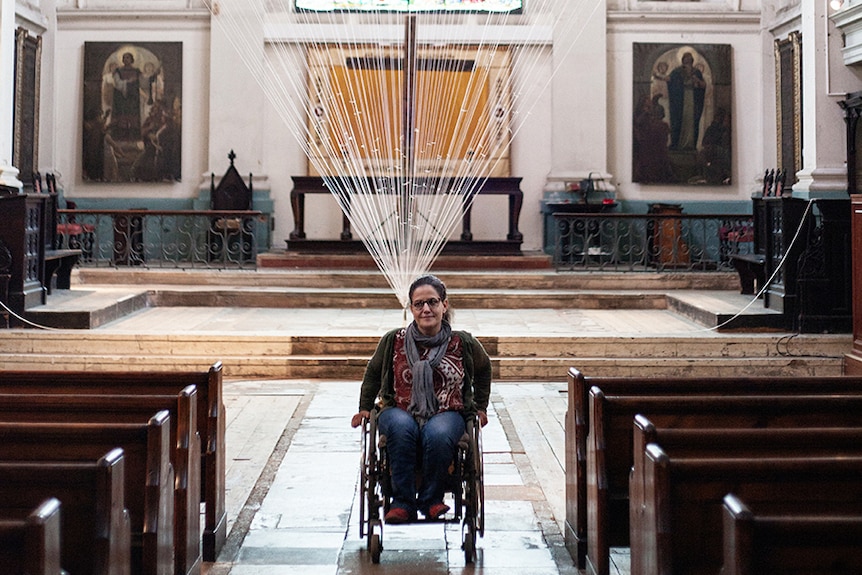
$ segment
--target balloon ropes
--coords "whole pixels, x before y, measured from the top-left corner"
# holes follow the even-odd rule
[[[555,50],[570,50],[581,32],[580,25],[603,3],[596,0],[206,0],[215,24],[223,29],[282,120],[300,144],[309,161],[309,175],[320,176],[405,307],[409,283],[429,269],[487,178],[509,175],[511,146],[518,132],[565,55],[554,55]]]

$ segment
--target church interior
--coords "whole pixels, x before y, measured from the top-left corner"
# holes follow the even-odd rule
[[[411,573],[650,575],[656,574],[847,573],[862,569],[861,445],[862,319],[862,153],[862,0],[0,0],[0,438],[0,572],[48,574],[223,575]],[[389,525],[388,471],[375,427],[351,428],[366,367],[384,333],[410,323],[410,284],[428,272],[446,282],[453,328],[474,335],[490,357],[493,379],[485,427],[459,444],[443,519]]]

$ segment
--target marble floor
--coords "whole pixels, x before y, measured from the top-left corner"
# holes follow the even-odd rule
[[[563,432],[566,397],[563,383],[500,382],[493,385],[489,424],[483,430],[486,529],[478,540],[476,562],[467,564],[460,546],[460,525],[453,521],[383,527],[383,550],[379,564],[373,564],[364,539],[359,537],[359,473],[361,432],[348,424],[356,408],[359,382],[311,380],[227,380],[224,397],[227,411],[227,484],[228,540],[216,562],[203,565],[206,575],[307,575],[367,573],[545,575],[578,573],[564,547],[561,533],[564,516]],[[620,573],[628,573],[625,552],[613,555]]]

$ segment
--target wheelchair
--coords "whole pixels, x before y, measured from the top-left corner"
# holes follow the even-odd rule
[[[449,488],[454,500],[454,521],[461,521],[461,545],[466,563],[473,563],[476,556],[476,538],[484,536],[484,499],[483,456],[479,423],[473,417],[466,420],[466,431],[459,442],[453,463],[450,467],[451,482]],[[385,442],[385,436],[379,435],[377,424],[378,410],[374,409],[370,418],[364,418],[362,424],[362,438],[359,533],[360,538],[367,537],[367,549],[374,564],[379,563],[383,545],[383,519],[390,508],[391,496],[390,467]]]

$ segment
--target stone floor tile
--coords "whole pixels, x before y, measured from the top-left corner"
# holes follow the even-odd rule
[[[243,545],[236,563],[247,565],[253,564],[260,565],[336,565],[341,547],[278,547],[274,546],[254,547],[247,545]]]
[[[335,575],[339,572],[336,565],[252,565],[236,564],[230,567],[229,575]]]

